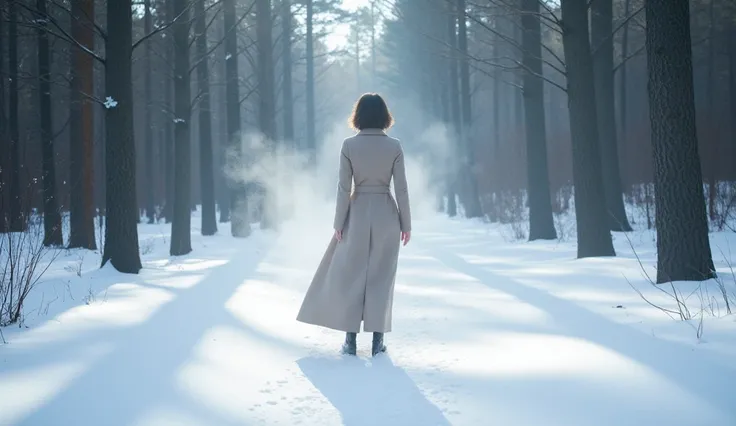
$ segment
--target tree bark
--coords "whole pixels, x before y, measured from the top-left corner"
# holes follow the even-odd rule
[[[291,0],[282,0],[281,9],[282,16],[281,17],[283,33],[282,38],[282,62],[283,66],[282,81],[282,96],[284,128],[284,140],[295,148],[294,143],[294,113],[293,98],[292,75],[292,25]]]
[[[71,185],[70,210],[70,231],[68,247],[95,250],[96,246],[94,222],[94,144],[94,104],[87,96],[94,95],[94,58],[80,48],[72,48],[72,72],[70,88],[71,103],[70,108],[70,168],[69,172]],[[94,28],[88,18],[94,16],[94,0],[80,0],[71,3],[72,35],[76,41],[90,50],[94,50]]]
[[[529,236],[530,241],[541,239],[552,240],[557,237],[552,214],[547,154],[544,100],[544,82],[539,76],[543,75],[542,62],[540,8],[538,0],[521,0],[523,14],[521,18],[523,31],[522,36],[522,60],[524,65],[528,70],[523,76],[523,97],[525,113],[527,170],[529,209],[529,221],[530,225]]]
[[[599,133],[600,149],[602,157],[601,162],[607,209],[607,218],[610,230],[620,232],[627,232],[632,230],[627,217],[623,200],[615,116],[613,44],[613,0],[594,0],[591,5],[591,40],[596,52],[593,57],[595,81],[595,91]]]
[[[166,77],[164,83],[164,95],[166,108],[165,115],[165,133],[164,150],[166,159],[165,182],[165,197],[164,214],[166,223],[172,223],[174,214],[175,182],[174,178],[175,172],[174,144],[175,144],[174,126],[174,112],[173,87],[174,83],[171,77],[173,74],[174,52],[174,43],[165,41],[165,58],[167,66]],[[176,16],[174,9],[174,0],[165,0],[165,12],[167,21],[172,21]],[[169,30],[168,34],[172,34]]]
[[[104,249],[102,263],[103,267],[108,261],[119,271],[125,273],[138,273],[141,267],[137,229],[138,213],[136,194],[136,163],[133,122],[132,55],[132,0],[107,1],[107,24],[105,82],[107,103],[106,118],[106,220]]]
[[[5,107],[5,78],[0,78],[0,233],[4,233],[8,232],[9,224],[9,206],[7,200],[8,189],[5,184],[6,180],[5,176],[10,162],[10,148]],[[0,19],[0,70],[4,70],[4,50],[5,36],[3,19]]]
[[[21,232],[27,230],[27,222],[24,212],[20,181],[20,169],[22,168],[20,151],[19,116],[18,40],[17,23],[18,19],[16,2],[11,0],[8,4],[8,43],[9,47],[8,52],[9,80],[9,128],[10,150],[10,206],[9,231],[14,232]]]
[[[736,23],[729,33],[731,41],[728,57],[729,57],[729,89],[730,111],[730,126],[732,143],[736,141]]]
[[[198,63],[197,64],[197,86],[200,98],[198,106],[199,116],[200,188],[202,205],[201,232],[204,236],[214,235],[217,231],[217,224],[215,200],[214,168],[213,159],[212,134],[211,103],[209,76],[209,71],[205,3],[205,0],[197,0],[195,7],[196,20],[195,27]]]
[[[445,184],[447,201],[446,211],[449,217],[455,217],[457,214],[457,207],[455,182],[457,174],[455,166],[454,154],[450,149],[450,153],[445,160],[444,168],[446,168]],[[439,73],[441,79],[438,83],[440,87],[440,94],[441,103],[443,108],[442,113],[442,122],[449,128],[446,133],[448,137],[451,135],[452,123],[452,114],[451,110],[450,93],[447,82],[447,77],[449,73],[449,67],[446,67],[444,71]]]
[[[42,149],[43,207],[44,237],[43,242],[44,246],[63,246],[61,219],[56,193],[55,155],[54,151],[51,94],[50,70],[51,54],[49,47],[48,33],[46,28],[48,19],[46,0],[37,0],[36,4],[39,27],[37,31],[38,49],[38,87],[40,99],[40,125]]]
[[[212,100],[213,106],[213,117],[216,131],[213,135],[215,142],[212,151],[217,153],[215,174],[217,205],[219,211],[219,223],[226,223],[230,221],[230,214],[231,194],[227,177],[224,171],[227,163],[227,151],[230,144],[227,131],[227,106],[226,101],[227,97],[226,72],[227,65],[225,43],[221,42],[216,49],[216,59],[213,74],[220,85],[211,85],[210,90],[211,94],[217,94]],[[221,19],[215,25],[213,31],[224,36],[225,32],[224,23]]]
[[[313,0],[306,0],[306,117],[307,137],[306,146],[310,162],[313,166],[316,165],[316,156],[317,152],[315,129],[316,126],[315,101],[314,52],[314,34],[313,36],[314,19]]]
[[[191,146],[190,137],[191,99],[190,79],[189,22],[190,16],[188,0],[174,0],[174,15],[181,17],[173,24],[174,52],[174,94],[175,102],[174,134],[175,138],[174,155],[175,160],[174,171],[175,185],[174,189],[173,218],[171,232],[170,255],[177,256],[188,254],[191,250]]]
[[[683,280],[700,281],[715,277],[709,238],[696,126],[689,4],[689,0],[646,0],[645,5],[649,105],[654,165],[657,242],[657,283]]]
[[[624,147],[628,146],[628,116],[627,118],[628,94],[628,61],[627,61],[629,45],[629,20],[623,26],[622,30],[621,51],[621,64],[619,70],[620,76],[619,99],[619,108],[620,136],[621,142]],[[631,0],[624,0],[624,19],[627,19],[630,13]],[[628,166],[625,170],[630,171],[632,167]]]
[[[562,0],[561,4],[563,27],[563,46],[566,63],[568,100],[573,158],[573,177],[577,232],[578,258],[615,255],[607,219],[603,181],[601,171],[601,158],[599,148],[599,136],[596,109],[596,99],[592,58],[589,40],[587,0]]]
[[[235,0],[223,0],[226,60],[226,87],[228,150],[226,157],[232,159],[237,163],[243,162],[242,143],[240,133],[241,129],[240,98],[238,66],[237,32],[236,21]],[[226,177],[229,182],[231,198],[230,210],[231,220],[231,232],[232,236],[241,238],[249,236],[251,232],[248,208],[248,201],[245,184],[241,179]],[[226,167],[230,169],[232,165],[228,163]],[[243,164],[236,164],[237,167],[243,167]]]
[[[9,190],[5,183],[8,169],[10,165],[10,142],[8,134],[8,118],[5,114],[5,79],[0,77],[0,233],[6,233],[10,224],[10,214],[7,195]],[[5,31],[3,19],[0,19],[0,70],[5,70]]]
[[[715,129],[715,88],[716,79],[715,74],[716,63],[715,54],[715,32],[716,28],[715,17],[715,4],[716,0],[709,0],[709,24],[707,78],[706,84],[707,108],[707,130]],[[712,134],[711,139],[704,147],[706,161],[709,162],[706,173],[708,184],[708,214],[711,221],[715,223],[718,216],[716,203],[717,193],[717,175],[719,171],[719,164],[717,150],[717,136]]]
[[[457,0],[458,40],[458,48],[461,55],[460,64],[460,93],[462,114],[461,139],[463,150],[465,177],[467,189],[467,198],[465,208],[465,215],[469,218],[478,218],[483,216],[478,190],[478,172],[475,157],[473,140],[470,135],[472,122],[470,83],[467,36],[465,0]]]
[[[154,193],[155,187],[154,169],[155,159],[154,155],[153,124],[154,122],[152,112],[151,103],[153,91],[152,88],[152,74],[153,72],[151,64],[152,50],[151,40],[147,40],[145,44],[145,116],[144,122],[145,166],[146,185],[144,185],[145,191],[145,210],[148,223],[151,224],[155,223],[156,218],[155,211]],[[144,0],[144,34],[150,34],[152,30],[152,21],[150,0]]]
[[[458,157],[463,158],[465,147],[461,144],[462,138],[461,130],[462,126],[462,119],[460,103],[460,94],[457,51],[457,20],[455,12],[455,8],[452,2],[446,2],[447,14],[446,16],[447,24],[448,64],[448,90],[451,121],[449,122],[450,128],[448,135],[452,138],[455,143],[455,151]],[[454,161],[451,170],[451,186],[459,196],[461,205],[467,204],[468,192],[463,177],[463,172],[460,171],[457,164]]]
[[[259,127],[271,152],[272,158],[277,158],[276,151],[275,99],[274,88],[272,28],[271,0],[256,0],[255,6],[256,10],[256,25],[258,57],[257,69],[258,73],[259,113]],[[262,182],[264,189],[263,211],[260,224],[262,229],[271,229],[277,226],[277,215],[275,187],[270,187],[266,182]],[[280,170],[273,170],[269,174],[273,176],[278,174]]]

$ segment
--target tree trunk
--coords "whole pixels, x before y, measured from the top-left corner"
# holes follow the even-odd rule
[[[50,65],[51,57],[48,34],[46,27],[48,20],[46,5],[46,0],[37,0],[36,4],[39,27],[37,31],[38,45],[38,70],[40,117],[40,135],[42,146],[43,206],[44,238],[42,243],[46,246],[63,246],[61,216],[58,205],[56,195],[55,155],[54,151],[50,77]]]
[[[646,0],[645,5],[649,104],[654,165],[657,244],[657,282],[682,281],[700,281],[713,278],[715,274],[709,242],[707,217],[703,190],[701,168],[696,127],[689,4],[689,0]]]
[[[627,77],[628,63],[627,59],[629,46],[629,21],[627,21],[622,28],[621,55],[621,64],[619,68],[620,77],[619,98],[619,110],[620,134],[622,146],[628,146],[628,123],[627,119],[628,93],[628,82]],[[624,0],[624,19],[627,19],[630,13],[630,6],[631,0]],[[626,170],[630,170],[629,166]]]
[[[371,6],[370,10],[371,16],[371,86],[375,87],[377,83],[376,68],[376,30],[375,7],[375,0],[371,0]]]
[[[10,148],[8,143],[7,126],[7,119],[5,111],[5,78],[0,78],[0,233],[7,233],[9,225],[9,216],[8,205],[6,202],[6,194],[9,192],[5,185],[5,171],[9,164],[9,154]],[[4,20],[0,19],[0,70],[4,70],[4,45],[5,41],[3,21]]]
[[[467,38],[467,28],[465,10],[465,0],[457,0],[458,38],[458,48],[461,55],[460,64],[460,93],[462,114],[461,141],[463,148],[463,170],[465,170],[465,177],[467,189],[467,198],[465,208],[466,217],[471,218],[483,217],[483,213],[478,192],[478,172],[475,160],[475,153],[473,141],[471,137],[471,130],[472,118],[470,84]]]
[[[155,223],[155,214],[154,191],[155,187],[154,168],[155,162],[153,144],[154,146],[153,133],[153,120],[151,104],[152,96],[152,70],[151,61],[152,43],[149,39],[145,44],[145,115],[144,123],[145,165],[146,186],[144,184],[145,198],[145,211],[149,225]],[[144,0],[144,34],[150,34],[152,30],[152,21],[150,0]]]
[[[19,69],[18,56],[17,7],[15,1],[10,1],[8,5],[8,60],[10,85],[9,86],[9,128],[10,150],[10,206],[9,231],[14,232],[21,232],[27,230],[27,222],[24,212],[20,181],[21,157],[19,127],[19,80],[18,73]]]
[[[188,0],[174,0],[174,15],[180,17],[173,26],[174,58],[174,91],[175,105],[174,131],[175,139],[174,156],[175,160],[174,171],[175,186],[174,191],[173,216],[171,235],[170,253],[173,257],[188,254],[191,250],[191,157],[190,134],[191,104],[189,41],[189,20],[190,16]]]
[[[70,120],[70,168],[69,172],[71,185],[70,210],[70,231],[68,247],[95,250],[96,246],[94,222],[94,159],[94,111],[95,105],[87,96],[94,96],[94,58],[80,48],[72,48],[72,62]],[[87,17],[94,16],[94,0],[80,0],[71,3],[72,37],[89,50],[94,50],[94,28]]]
[[[200,187],[202,205],[201,232],[204,236],[214,235],[217,231],[217,224],[215,200],[214,167],[213,158],[212,135],[211,102],[209,76],[209,71],[205,4],[205,0],[197,0],[195,7],[196,22],[195,27],[198,63],[197,64],[197,86],[200,98],[198,107],[199,113]]]
[[[221,42],[215,50],[217,58],[212,77],[221,84],[210,86],[210,94],[218,94],[211,101],[217,107],[213,109],[213,116],[216,131],[213,135],[216,142],[213,146],[213,152],[217,152],[216,167],[214,173],[216,185],[217,206],[219,210],[219,223],[226,223],[230,221],[230,214],[231,194],[227,177],[224,172],[226,163],[227,151],[230,145],[227,130],[226,79],[226,71],[227,65],[225,43]],[[221,19],[215,25],[214,32],[224,35],[226,31]]]
[[[562,0],[561,4],[563,27],[563,45],[566,62],[567,86],[573,158],[573,177],[577,232],[578,258],[615,255],[607,219],[603,181],[601,171],[601,160],[599,145],[593,65],[589,41],[587,2],[582,0]]]
[[[0,233],[4,233],[8,232],[9,226],[9,206],[7,196],[9,190],[5,183],[10,161],[10,150],[6,112],[5,108],[6,104],[5,99],[5,78],[0,78]],[[4,20],[0,18],[0,71],[4,69],[4,42],[5,44]]]
[[[607,218],[610,230],[621,232],[627,232],[632,230],[627,218],[623,199],[617,137],[616,132],[614,89],[613,56],[613,0],[594,0],[591,5],[591,41],[596,51],[593,58],[594,64],[596,107],[598,122],[602,172],[606,198]]]
[[[434,23],[438,31],[437,38],[442,41],[445,46],[442,57],[439,57],[436,62],[436,84],[440,92],[440,105],[441,109],[440,114],[441,120],[446,129],[445,137],[450,137],[453,133],[451,102],[451,92],[448,83],[450,79],[450,70],[454,63],[452,59],[452,52],[449,47],[449,33],[453,26],[449,19],[446,19],[444,8],[438,8],[435,15],[436,19]],[[445,195],[447,199],[446,212],[449,217],[455,217],[457,213],[456,191],[455,182],[457,174],[455,167],[455,151],[450,145],[445,150],[446,154],[444,159],[440,154],[440,170],[444,170],[444,183]],[[442,22],[447,22],[447,30],[442,29]]]
[[[444,168],[446,168],[445,184],[447,201],[446,211],[449,217],[456,217],[457,211],[455,182],[457,174],[454,165],[454,153],[448,148],[450,153],[445,160]],[[439,72],[440,80],[438,83],[441,92],[440,96],[442,108],[442,120],[445,126],[452,128],[451,121],[450,91],[446,82],[449,69],[445,68],[444,72]],[[447,131],[447,137],[451,133]]]
[[[223,0],[226,60],[226,91],[228,142],[228,158],[234,158],[237,167],[242,167],[242,145],[240,133],[241,127],[238,63],[237,34],[235,0]],[[228,177],[231,197],[230,213],[231,217],[231,234],[235,237],[247,237],[251,234],[246,187],[242,180]],[[231,168],[232,164],[227,164],[226,168]]]
[[[729,50],[729,85],[730,107],[730,126],[732,143],[736,142],[736,24],[732,24],[735,26],[729,31],[731,42]]]
[[[293,99],[292,76],[292,25],[291,0],[282,0],[281,10],[282,14],[281,18],[283,31],[282,40],[282,63],[283,65],[282,96],[284,127],[284,139],[286,143],[290,143],[295,149],[294,142],[294,112]]]
[[[165,104],[168,108],[165,112],[165,133],[164,150],[166,159],[165,182],[165,197],[164,214],[166,223],[172,223],[174,214],[175,183],[174,176],[175,172],[174,143],[175,139],[174,130],[175,125],[174,120],[173,79],[171,77],[174,60],[174,43],[166,40],[165,45],[166,74],[164,84],[164,90]],[[172,21],[176,16],[174,9],[174,0],[164,0],[166,17],[167,21]],[[172,34],[169,30],[168,34]]]
[[[108,261],[119,271],[125,273],[138,273],[141,267],[137,229],[138,213],[136,194],[136,164],[133,119],[132,60],[132,0],[107,1],[107,24],[105,80],[107,105],[106,116],[106,220],[104,250],[102,262],[103,267]]]
[[[717,193],[717,175],[719,171],[719,164],[717,150],[718,136],[711,130],[716,128],[715,121],[716,112],[714,104],[715,100],[715,70],[716,66],[715,51],[715,32],[716,28],[715,17],[715,4],[716,0],[709,0],[709,27],[708,50],[708,69],[706,86],[707,106],[707,128],[711,135],[710,140],[706,142],[704,149],[706,161],[708,162],[707,172],[706,172],[708,184],[708,212],[710,220],[715,223],[718,216],[716,203]]]
[[[527,169],[530,229],[529,234],[529,241],[541,239],[550,240],[556,239],[556,231],[554,225],[551,203],[547,155],[544,101],[544,82],[540,76],[543,74],[542,63],[540,8],[538,0],[522,0],[522,60],[524,65],[528,70],[523,76],[523,98],[525,111]]]
[[[256,0],[255,6],[256,10],[256,27],[258,51],[258,59],[257,68],[258,72],[259,114],[259,126],[267,145],[271,148],[269,154],[276,158],[275,100],[274,87],[273,56],[272,29],[271,0]],[[270,187],[267,182],[262,182],[264,189],[263,211],[260,224],[262,229],[270,229],[277,226],[277,217],[275,185]],[[269,178],[278,174],[280,170],[271,170]]]
[[[492,127],[493,131],[492,152],[492,160],[491,162],[493,182],[491,182],[491,194],[489,195],[493,203],[488,215],[491,222],[498,222],[498,217],[497,199],[500,192],[500,181],[501,172],[500,168],[501,162],[499,161],[501,141],[501,125],[500,114],[502,98],[501,87],[501,82],[502,76],[500,67],[496,67],[493,71],[493,84]],[[501,46],[503,41],[498,33],[500,30],[500,16],[494,17],[494,28],[496,32],[493,36],[493,53],[495,57],[501,57]]]
[[[314,54],[314,34],[313,36],[314,19],[313,0],[306,0],[306,97],[306,117],[307,135],[306,146],[310,162],[313,166],[316,165],[316,157],[317,153],[315,129],[316,122],[315,103]]]
[[[447,11],[446,19],[447,21],[447,31],[448,57],[449,71],[448,75],[449,79],[448,85],[451,122],[448,122],[451,130],[447,133],[455,141],[455,147],[456,157],[462,158],[465,152],[464,147],[461,143],[462,137],[461,133],[462,121],[460,102],[460,95],[457,52],[457,21],[453,2],[446,3]],[[460,201],[463,205],[467,204],[468,192],[463,178],[463,174],[457,165],[454,161],[451,169],[451,186],[459,196]]]

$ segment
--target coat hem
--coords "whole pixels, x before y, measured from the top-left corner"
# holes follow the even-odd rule
[[[305,319],[301,318],[297,318],[297,321],[307,324],[321,327],[326,328],[337,331],[345,332],[349,332],[360,333],[360,325],[356,328],[352,328],[335,326],[316,321],[312,321]]]
[[[351,328],[328,325],[324,323],[316,321],[312,321],[298,317],[296,320],[299,322],[307,324],[321,327],[326,328],[337,331],[346,332],[358,333],[363,332],[371,333],[375,332],[382,333],[388,333],[392,331],[391,327],[385,328],[369,328],[364,325],[360,326],[360,325],[356,328]]]

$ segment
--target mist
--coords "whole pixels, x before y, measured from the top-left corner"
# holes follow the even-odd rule
[[[244,133],[240,141],[243,152],[248,154],[238,158],[229,150],[227,164],[223,171],[228,178],[242,185],[258,183],[268,195],[264,198],[262,193],[253,193],[249,199],[248,212],[231,212],[231,214],[246,214],[252,223],[257,223],[261,206],[269,209],[276,221],[282,243],[296,262],[300,259],[314,261],[314,253],[320,253],[332,237],[340,151],[343,141],[356,133],[347,125],[353,104],[358,99],[346,96],[341,100],[343,117],[332,117],[331,122],[323,127],[324,131],[317,135],[317,148],[315,166],[310,165],[308,153],[286,140],[268,140],[262,133],[253,131]],[[391,136],[399,137],[405,153],[405,163],[413,220],[418,222],[438,216],[438,197],[444,196],[445,178],[449,172],[449,159],[453,153],[452,142],[448,137],[447,127],[442,122],[426,125],[427,117],[422,114],[420,106],[404,101],[391,102],[401,96],[377,90],[385,98],[396,124],[386,132]]]

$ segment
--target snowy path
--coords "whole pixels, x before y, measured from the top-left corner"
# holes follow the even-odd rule
[[[288,231],[273,240],[261,232],[246,242],[233,243],[227,235],[197,241],[192,256],[172,261],[152,255],[140,277],[122,277],[105,270],[90,272],[90,279],[105,280],[94,302],[61,312],[54,319],[10,336],[12,343],[0,347],[0,425],[106,425],[378,425],[382,426],[481,425],[599,425],[733,426],[736,422],[735,361],[716,351],[702,349],[687,342],[657,337],[638,326],[644,306],[620,274],[632,270],[631,259],[573,261],[572,246],[548,244],[510,244],[467,223],[436,219],[415,224],[415,240],[403,250],[394,309],[394,332],[388,335],[389,353],[372,361],[368,355],[370,335],[360,334],[358,359],[336,356],[343,335],[293,321],[324,242],[310,243]],[[611,307],[624,302],[629,313]]]

